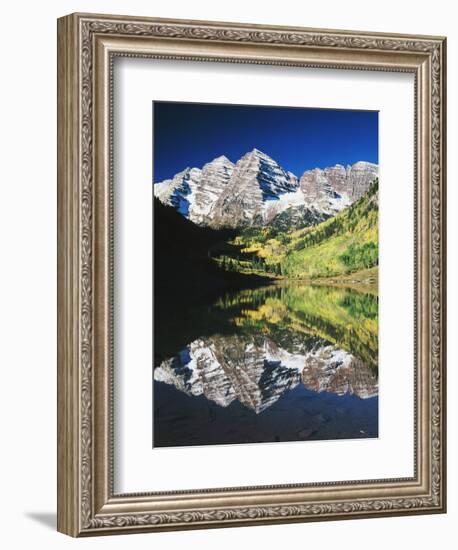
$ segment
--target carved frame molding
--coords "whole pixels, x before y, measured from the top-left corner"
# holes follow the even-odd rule
[[[421,37],[193,21],[74,14],[58,20],[58,106],[59,124],[58,179],[59,279],[58,302],[59,329],[58,340],[58,530],[73,536],[144,531],[382,516],[445,511],[445,38]],[[113,347],[112,342],[113,217],[112,210],[112,61],[117,56],[176,59],[386,71],[414,72],[416,80],[416,276],[416,391],[415,478],[409,479],[326,483],[302,485],[236,488],[130,495],[113,495],[112,416]]]

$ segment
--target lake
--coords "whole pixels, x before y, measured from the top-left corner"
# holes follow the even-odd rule
[[[378,297],[373,289],[342,288],[283,281],[279,284],[227,293],[205,305],[180,308],[172,303],[166,315],[156,316],[159,329],[155,332],[153,390],[153,447],[366,438],[378,437]]]

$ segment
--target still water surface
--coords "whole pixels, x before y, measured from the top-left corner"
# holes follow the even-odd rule
[[[343,288],[308,285],[292,282],[229,293],[205,307],[191,308],[165,328],[155,343],[153,442],[154,447],[261,442],[339,439],[348,438],[372,438],[378,436],[378,299],[374,292]]]

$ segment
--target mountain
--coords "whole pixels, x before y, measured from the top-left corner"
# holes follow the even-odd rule
[[[300,187],[303,193],[311,203],[315,205],[318,209],[330,213],[334,210],[338,211],[354,202],[363,196],[368,190],[370,185],[378,175],[378,165],[362,161],[359,161],[353,165],[345,167],[338,164],[333,167],[326,168],[322,170],[318,168],[304,172],[300,180]]]
[[[177,174],[171,179],[155,184],[154,189],[155,196],[164,204],[172,206],[184,216],[199,225],[211,225],[211,211],[213,206],[230,180],[234,167],[233,163],[223,155],[206,164],[202,169],[196,168],[187,168]]]
[[[195,195],[200,183],[202,171],[197,168],[187,168],[175,175],[173,179],[166,180],[154,186],[154,194],[163,204],[172,206],[181,214],[187,218],[190,218],[191,197]]]
[[[300,178],[283,168],[268,155],[255,148],[246,154],[234,164],[223,155],[206,164],[201,168],[187,168],[170,179],[154,184],[154,194],[162,203],[173,207],[184,216],[198,225],[216,228],[225,227],[234,228],[277,224],[281,227],[304,227],[320,223],[356,201],[367,191],[372,181],[377,177],[378,165],[362,161],[350,166],[337,165],[333,167],[306,171]]]
[[[220,226],[229,226],[236,227],[254,225],[264,225],[272,215],[272,205],[283,197],[295,194],[298,190],[298,179],[293,173],[287,172],[272,159],[257,149],[253,149],[252,151],[244,155],[236,164],[230,180],[213,207],[213,223]]]

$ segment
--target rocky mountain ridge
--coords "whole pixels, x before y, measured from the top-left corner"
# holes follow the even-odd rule
[[[350,166],[337,165],[323,169],[319,168],[305,171],[300,178],[283,168],[268,155],[255,148],[244,155],[235,164],[223,155],[206,164],[201,168],[187,168],[170,179],[154,184],[154,194],[162,203],[172,206],[184,216],[199,225],[211,227],[243,227],[268,225],[278,220],[284,224],[301,225],[312,225],[334,215],[360,198],[367,190],[378,174],[378,165],[361,160]]]

